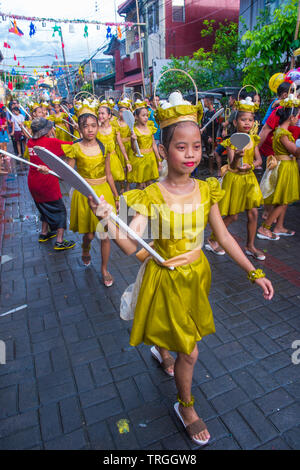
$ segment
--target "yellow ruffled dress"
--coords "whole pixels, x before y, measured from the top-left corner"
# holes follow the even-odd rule
[[[66,120],[67,122],[68,116],[66,113],[61,113],[58,117],[56,114],[50,115],[49,115],[47,119],[53,122],[54,122],[55,127],[57,124],[60,128],[56,127],[55,130],[56,137],[60,140],[67,141],[67,142],[72,141],[72,136],[68,133],[70,132],[65,122],[63,121]]]
[[[295,157],[288,160],[281,160],[278,169],[278,174],[275,188],[273,194],[264,200],[264,204],[283,205],[292,203],[300,199],[300,181],[298,165]],[[280,138],[286,134],[291,142],[295,143],[295,140],[292,134],[288,130],[278,127],[273,134],[273,149],[275,155],[289,155],[288,151],[281,142]]]
[[[81,148],[79,142],[72,145],[61,145],[66,157],[76,160],[77,171],[84,179],[98,179],[106,177],[105,168],[105,157],[99,150],[99,154],[95,156],[89,156],[85,155]],[[78,232],[82,234],[95,232],[99,223],[98,219],[92,212],[88,204],[88,199],[78,191],[74,190],[71,203],[70,228],[73,232]],[[92,185],[92,187],[99,197],[103,195],[106,201],[115,208],[115,203],[112,191],[108,183],[104,181],[102,184]]]
[[[132,165],[132,171],[128,175],[128,182],[137,183],[143,183],[149,181],[158,179],[159,175],[156,157],[153,148],[153,135],[156,133],[157,129],[152,121],[149,120],[147,124],[149,131],[147,135],[141,133],[139,129],[134,125],[134,132],[137,136],[137,140],[141,153],[144,157],[137,157],[134,151],[131,163]]]
[[[116,134],[117,132],[115,126],[111,123],[111,132],[108,134],[102,134],[100,129],[97,134],[97,139],[102,142],[105,147],[105,153],[110,153],[110,164],[112,176],[115,181],[125,181],[125,175],[122,164],[118,157],[116,150]]]
[[[257,179],[253,171],[251,170],[246,173],[232,172],[228,170],[225,175],[222,182],[222,189],[225,190],[225,195],[219,204],[221,216],[234,215],[259,206],[263,203],[263,196]],[[243,163],[253,164],[254,158],[255,148],[258,144],[260,140],[259,136],[255,135],[250,135],[251,142],[249,144],[244,150]],[[229,147],[234,149],[236,148],[230,144],[230,139],[226,139],[222,144],[225,147]]]
[[[130,344],[135,347],[142,342],[149,345],[154,344],[169,350],[190,354],[193,350],[197,341],[201,340],[205,336],[215,332],[213,316],[208,299],[211,281],[211,273],[209,264],[202,250],[204,232],[211,206],[219,201],[223,196],[224,192],[215,178],[209,178],[205,181],[195,180],[194,190],[190,193],[182,196],[172,194],[160,183],[155,183],[142,190],[132,190],[123,194],[126,204],[137,212],[149,218],[153,230],[154,249],[166,260],[182,255],[186,257],[188,253],[198,248],[197,258],[192,262],[184,262],[173,270],[159,264],[151,258],[146,266],[138,296],[130,339]],[[182,207],[190,207],[189,212],[184,214],[177,210],[179,202]],[[167,236],[164,230],[169,228],[170,232]]]
[[[124,122],[125,125],[121,125],[119,121],[117,119],[114,123],[114,125],[117,133],[118,132],[119,132],[128,157],[130,163],[132,162],[134,155],[131,144],[131,131],[128,125]],[[123,155],[120,149],[119,145],[117,145],[116,148],[117,154],[122,164],[123,168],[127,167],[126,166],[126,163]]]

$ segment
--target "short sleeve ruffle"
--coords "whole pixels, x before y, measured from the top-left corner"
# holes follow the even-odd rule
[[[61,147],[66,157],[72,159],[76,159],[77,155],[76,154],[76,144],[72,145],[62,144]]]
[[[147,191],[134,189],[127,192],[123,193],[122,197],[123,197],[128,207],[130,207],[138,213],[143,215],[147,217],[151,217],[153,218],[155,214],[154,207],[152,206],[153,202],[148,196]]]
[[[231,143],[230,138],[229,138],[225,139],[225,140],[221,142],[221,144],[224,148],[228,148],[228,147],[232,149],[236,149],[235,148]]]
[[[223,198],[225,194],[225,190],[222,190],[219,182],[216,178],[212,177],[206,179],[206,181],[209,187],[211,205],[217,203]]]
[[[278,128],[277,132],[276,133],[277,138],[279,139],[284,135],[288,137],[291,142],[295,143],[295,140],[291,132],[283,128]]]
[[[153,121],[152,120],[148,120],[148,124],[147,122],[148,127],[152,133],[154,135],[157,131],[158,130]]]

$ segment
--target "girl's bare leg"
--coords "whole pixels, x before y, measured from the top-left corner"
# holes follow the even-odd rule
[[[247,211],[247,219],[248,217],[247,226],[247,243],[246,248],[250,251],[259,255],[263,255],[263,252],[257,249],[254,244],[257,228],[258,212],[256,208]]]
[[[194,349],[190,355],[182,354],[184,353],[178,353],[177,358],[175,362],[174,373],[176,385],[180,399],[187,403],[191,401],[191,391],[193,372],[198,356],[198,349],[196,344]],[[184,420],[186,426],[196,421],[199,417],[195,411],[194,407],[183,407],[180,403],[179,407],[179,411],[181,415]],[[199,440],[206,440],[210,438],[210,435],[207,429],[193,436],[195,438]]]

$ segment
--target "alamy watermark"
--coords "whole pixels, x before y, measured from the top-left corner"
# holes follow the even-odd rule
[[[4,341],[0,340],[0,365],[2,365],[6,364],[6,345]]]
[[[296,349],[296,351],[292,354],[291,358],[294,365],[299,365],[300,363],[300,340],[295,340],[294,342],[293,340],[292,346],[291,344],[292,349]]]

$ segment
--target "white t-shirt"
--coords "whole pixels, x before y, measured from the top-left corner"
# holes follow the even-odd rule
[[[11,117],[11,121],[14,122],[15,127],[15,131],[21,131],[20,123],[23,123],[25,119],[23,115],[22,114],[16,115],[15,114]]]

